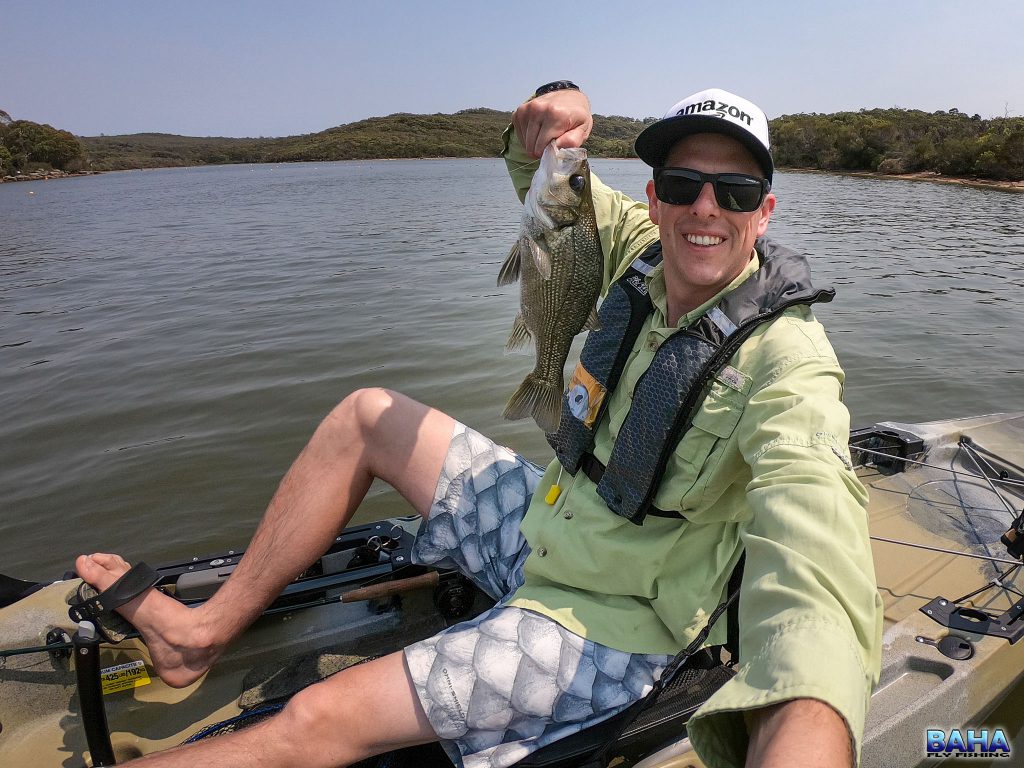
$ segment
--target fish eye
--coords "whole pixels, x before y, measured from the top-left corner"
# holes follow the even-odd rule
[[[577,192],[581,192],[584,188],[586,184],[586,180],[584,176],[580,174],[573,174],[568,181],[570,188]]]

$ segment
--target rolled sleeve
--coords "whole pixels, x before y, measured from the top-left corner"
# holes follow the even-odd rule
[[[879,673],[882,611],[874,576],[867,529],[866,492],[850,466],[848,450],[849,416],[841,401],[842,373],[829,348],[800,353],[799,349],[766,377],[768,383],[752,396],[740,425],[740,447],[753,476],[746,489],[752,515],[739,531],[747,555],[739,607],[741,664],[736,675],[697,712],[689,727],[692,741],[709,768],[744,765],[748,740],[742,712],[800,698],[818,699],[834,708],[846,721],[858,761],[868,702]]]
[[[809,619],[805,621],[779,625],[775,633],[759,651],[741,666],[736,676],[712,697],[691,720],[688,727],[691,741],[707,768],[741,768],[745,762],[749,738],[743,713],[794,699],[815,699],[828,704],[844,717],[859,760],[859,739],[853,736],[863,732],[865,712],[863,689],[867,672],[863,668],[859,650],[850,642],[848,630],[828,622]],[[816,673],[809,678],[807,670],[811,658]]]

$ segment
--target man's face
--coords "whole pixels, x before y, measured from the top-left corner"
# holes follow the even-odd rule
[[[775,203],[775,196],[769,193],[758,210],[748,213],[724,210],[717,204],[711,183],[706,183],[695,201],[689,205],[672,205],[656,199],[653,180],[647,183],[651,220],[659,226],[664,256],[664,273],[670,301],[674,297],[683,304],[678,313],[688,312],[714,295],[738,276],[750,259],[755,239],[765,233]],[[738,141],[720,134],[694,134],[676,143],[666,158],[665,166],[690,168],[707,173],[743,173],[763,177],[763,171],[745,147]]]

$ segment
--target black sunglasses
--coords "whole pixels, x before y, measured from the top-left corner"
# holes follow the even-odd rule
[[[654,180],[656,197],[662,202],[675,205],[691,205],[696,201],[705,183],[712,183],[717,204],[724,210],[735,212],[752,212],[760,207],[771,186],[768,180],[760,177],[739,173],[710,174],[687,168],[667,167],[659,167],[654,170]]]

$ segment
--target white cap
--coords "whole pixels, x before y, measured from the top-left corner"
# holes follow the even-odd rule
[[[744,144],[761,166],[767,179],[772,180],[774,166],[769,147],[768,121],[763,111],[751,102],[739,96],[720,89],[708,89],[689,96],[672,106],[663,118],[642,131],[635,141],[635,151],[642,160],[653,167],[662,166],[673,144],[685,136],[698,133],[721,133],[732,137]]]

